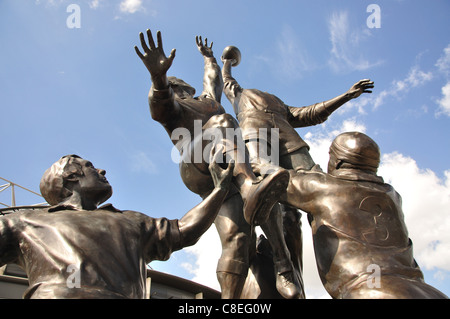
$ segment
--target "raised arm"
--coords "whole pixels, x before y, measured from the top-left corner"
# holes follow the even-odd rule
[[[222,69],[222,75],[223,79],[229,82],[230,81],[235,80],[232,76],[231,72],[232,64],[232,60],[230,59],[225,59],[222,57],[223,66]]]
[[[353,99],[358,98],[361,94],[366,93],[372,93],[372,88],[374,88],[374,82],[367,79],[363,79],[354,84],[347,92],[332,99],[327,101],[323,102],[325,110],[330,114],[336,110],[341,106],[347,102]]]
[[[217,150],[209,166],[209,169],[215,185],[215,187],[211,194],[207,197],[198,205],[185,214],[178,222],[179,229],[181,234],[181,248],[195,244],[201,236],[211,225],[214,221],[225,198],[227,196],[233,174],[234,166],[234,162],[229,163],[227,169],[222,169],[218,163],[218,158],[223,155],[222,150]]]
[[[325,121],[328,117],[330,115],[340,107],[347,102],[358,97],[364,93],[372,93],[371,89],[374,88],[374,82],[367,79],[363,79],[354,84],[347,92],[332,99],[306,107],[288,107],[291,114],[289,121],[293,127],[304,127],[319,124]]]
[[[231,70],[234,60],[230,59],[225,59],[222,57],[223,66],[222,69],[222,75],[224,83],[224,88],[223,90],[225,95],[231,104],[236,114],[240,113],[239,112],[239,105],[240,97],[242,93],[243,89],[231,74]]]
[[[135,46],[135,51],[142,61],[148,70],[151,76],[152,85],[149,94],[149,101],[150,111],[153,119],[164,124],[171,120],[169,118],[179,111],[179,107],[174,97],[174,93],[169,84],[167,73],[168,69],[170,68],[175,57],[176,50],[173,48],[168,58],[164,52],[162,43],[161,32],[157,30],[157,46],[155,46],[151,31],[147,28],[147,34],[149,45],[147,46],[144,36],[142,32],[139,35],[141,44],[144,54],[141,53],[137,46]]]
[[[155,88],[158,90],[166,89],[169,85],[166,73],[171,66],[174,59],[176,50],[172,48],[171,54],[167,58],[164,52],[162,43],[161,32],[157,30],[157,46],[155,46],[151,31],[147,28],[147,33],[149,44],[149,48],[146,43],[142,31],[139,35],[142,48],[144,50],[144,54],[141,53],[137,46],[135,46],[135,50],[138,56],[139,56],[150,73],[152,82]]]
[[[204,58],[204,70],[203,87],[203,91],[201,95],[205,95],[215,100],[220,103],[223,90],[223,82],[220,68],[217,63],[212,51],[213,41],[208,48],[208,45],[206,37],[204,45],[201,36],[196,36],[196,42],[198,49]]]

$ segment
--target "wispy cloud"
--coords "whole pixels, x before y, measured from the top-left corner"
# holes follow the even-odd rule
[[[306,72],[313,70],[315,68],[315,64],[309,55],[296,31],[289,25],[286,24],[282,26],[279,37],[275,41],[274,46],[269,46],[269,50],[255,58],[259,61],[257,62],[262,62],[268,66],[276,76],[282,77],[290,80],[294,80],[302,78]]]
[[[420,69],[418,65],[414,65],[410,70],[408,74],[404,79],[398,80],[393,81],[390,88],[384,90],[377,94],[374,99],[373,104],[374,109],[376,109],[383,104],[387,98],[392,97],[400,98],[410,91],[411,89],[419,87],[432,80],[433,78],[433,74],[431,71],[425,72]]]
[[[373,95],[368,102],[373,105],[373,108],[376,109],[385,103],[390,98],[401,98],[407,94],[411,89],[418,88],[439,77],[440,74],[446,76],[446,81],[441,90],[442,97],[439,99],[434,99],[438,106],[436,111],[436,115],[442,115],[450,116],[450,43],[443,51],[443,53],[436,63],[434,69],[427,71],[423,71],[417,63],[412,67],[407,75],[402,80],[394,80],[389,88]],[[356,107],[358,102],[354,102]],[[363,102],[367,104],[367,100]]]
[[[92,9],[97,9],[99,6],[101,0],[93,0],[89,2],[89,7]]]
[[[39,4],[43,3],[48,6],[56,6],[61,4],[67,1],[68,0],[35,0],[35,2],[37,5],[41,5]]]
[[[377,92],[377,83],[375,83],[375,88],[372,94],[366,94],[354,100],[352,100],[343,105],[337,112],[342,114],[351,111],[355,110],[360,114],[365,114],[368,107],[372,107],[374,111],[384,104],[390,99],[401,99],[405,97],[411,89],[419,88],[435,78],[433,71],[423,71],[418,64],[414,64],[410,69],[406,75],[401,79],[397,80],[393,80],[387,88]],[[442,102],[445,106],[448,103],[444,96]],[[422,111],[426,111],[426,108],[422,107]],[[444,94],[444,87],[443,92]]]
[[[373,104],[373,95],[371,94],[365,94],[355,99],[350,101],[346,103],[337,110],[337,113],[343,114],[351,111],[356,110],[358,114],[366,114],[366,109],[367,105],[369,105]]]
[[[440,72],[441,72],[448,76],[449,74],[450,76],[450,43],[444,50],[443,55],[440,57],[436,63],[436,66]]]
[[[439,107],[435,115],[445,114],[444,115],[450,116],[450,77],[449,79],[450,73],[450,43],[444,50],[443,55],[437,60],[436,66],[439,72],[443,74],[447,77],[447,81],[445,85],[441,89],[442,94],[442,98],[437,100],[438,106]]]
[[[347,11],[342,11],[338,12],[334,12],[329,19],[328,23],[331,45],[331,56],[328,62],[332,70],[336,72],[341,72],[362,71],[381,64],[381,61],[374,62],[370,62],[367,58],[363,56],[361,48],[361,43],[370,36],[370,32],[368,29],[363,31],[351,25],[349,19]]]
[[[443,75],[446,79],[441,89],[441,97],[432,99],[439,106],[435,113],[437,116],[441,115],[450,116],[450,43],[443,51],[443,53],[435,64],[435,68],[426,71],[422,70],[417,61],[403,78],[398,80],[394,80],[390,83],[389,87],[379,92],[375,89],[373,95],[365,95],[355,100],[350,101],[340,108],[338,112],[344,113],[356,109],[360,114],[364,114],[367,106],[371,106],[375,110],[391,99],[402,99],[413,89],[419,88],[436,79]],[[422,105],[420,112],[428,112],[428,107]],[[421,56],[418,55],[417,60]]]
[[[155,174],[157,171],[156,166],[150,158],[145,152],[141,151],[135,151],[129,155],[130,159],[131,170],[135,172],[140,172],[148,174]]]
[[[280,57],[277,61],[277,68],[285,75],[292,79],[297,79],[302,77],[305,71],[311,70],[314,67],[312,62],[308,55],[307,51],[304,49],[298,36],[295,32],[293,28],[288,25],[284,25],[282,29],[280,38],[277,40],[276,44]]]
[[[135,12],[144,10],[144,8],[142,4],[142,0],[123,0],[120,4],[120,11],[124,13],[131,13],[129,14],[135,13]]]

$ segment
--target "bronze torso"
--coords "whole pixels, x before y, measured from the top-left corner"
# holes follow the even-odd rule
[[[153,260],[166,260],[179,244],[179,233],[176,220],[155,219],[134,211],[120,211],[108,204],[94,211],[76,211],[63,206],[48,209],[19,211],[0,218],[0,230],[2,242],[9,244],[5,247],[1,247],[1,263],[17,263],[25,269],[29,277],[29,288],[23,297],[30,298],[143,298],[145,290],[146,264]],[[79,271],[80,287],[70,287],[67,282],[73,271]]]

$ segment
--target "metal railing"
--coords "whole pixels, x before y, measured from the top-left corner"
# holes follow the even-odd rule
[[[16,205],[16,192],[15,188],[17,187],[38,196],[42,198],[42,195],[24,187],[1,177],[0,178],[0,179],[6,182],[6,184],[0,185],[0,194],[8,189],[12,190],[11,191],[11,203],[10,205],[0,202],[0,205],[2,205],[6,207],[15,207]],[[35,206],[48,204],[45,202],[37,204],[31,205],[29,206]]]

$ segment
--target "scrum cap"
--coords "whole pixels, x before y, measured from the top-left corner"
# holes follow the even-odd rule
[[[356,165],[361,168],[376,172],[380,162],[380,150],[377,144],[368,136],[359,132],[346,132],[337,136],[330,146],[330,155],[332,155],[338,160]]]

